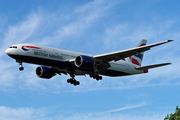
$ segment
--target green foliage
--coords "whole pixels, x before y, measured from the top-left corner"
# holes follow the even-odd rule
[[[168,113],[167,116],[163,119],[166,120],[180,120],[180,107],[179,109],[177,105],[176,107],[175,111],[176,110],[174,114],[171,113],[170,116]]]

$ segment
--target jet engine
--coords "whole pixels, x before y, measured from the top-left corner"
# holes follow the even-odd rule
[[[36,68],[36,75],[41,78],[45,78],[48,79],[52,78],[55,74],[52,69],[52,68],[47,67],[43,66],[40,66]]]
[[[93,58],[88,56],[82,55],[78,56],[77,56],[75,60],[75,63],[76,67],[85,68],[85,69],[88,68],[92,68],[94,66],[95,62]]]

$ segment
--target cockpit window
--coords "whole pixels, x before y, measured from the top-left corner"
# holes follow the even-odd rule
[[[17,46],[11,46],[8,48],[17,48]]]

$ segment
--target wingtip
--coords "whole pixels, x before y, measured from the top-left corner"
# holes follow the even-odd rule
[[[173,40],[167,40],[167,42],[171,42],[175,40]]]
[[[164,65],[171,65],[173,63],[164,63]]]

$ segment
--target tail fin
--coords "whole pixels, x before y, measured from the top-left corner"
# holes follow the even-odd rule
[[[141,66],[142,61],[144,53],[143,51],[142,53],[141,53],[134,55],[133,55],[126,59],[126,61],[137,65]],[[141,40],[142,41],[138,44],[137,48],[138,47],[146,45],[147,41],[148,40],[143,40],[145,39]]]

